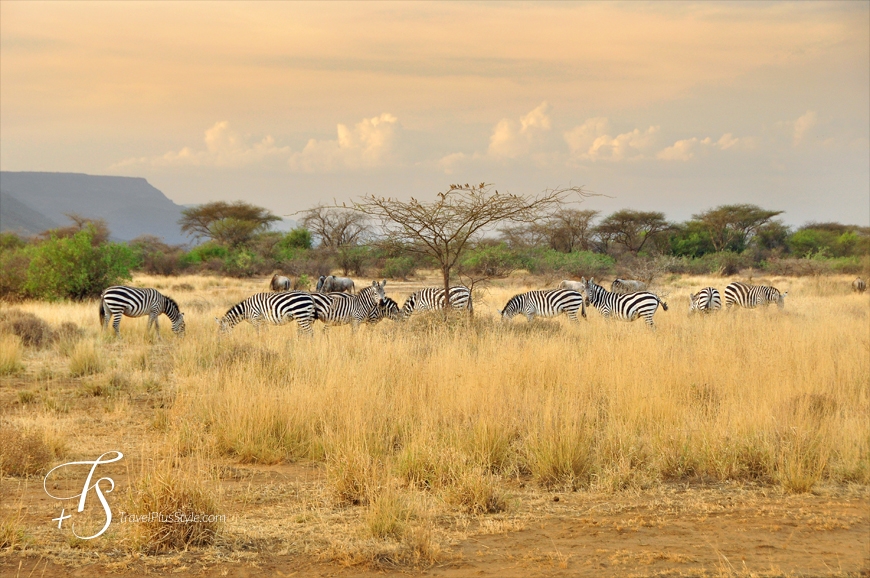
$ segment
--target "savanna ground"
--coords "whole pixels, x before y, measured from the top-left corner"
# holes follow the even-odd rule
[[[784,308],[688,317],[688,293],[711,284],[722,290],[731,279],[674,276],[654,286],[671,308],[656,313],[657,332],[638,323],[607,322],[592,308],[586,321],[551,320],[499,322],[495,312],[516,292],[546,286],[546,281],[519,275],[490,285],[476,297],[474,320],[422,316],[403,324],[388,321],[358,329],[315,327],[314,339],[299,338],[293,324],[257,333],[247,323],[220,337],[213,318],[253,292],[265,290],[268,281],[204,277],[136,277],[134,285],[157,287],[177,300],[186,314],[187,336],[178,341],[162,317],[162,342],[145,334],[145,318],[121,320],[122,341],[100,333],[96,302],[3,304],[0,317],[0,574],[14,576],[131,574],[302,575],[356,576],[406,574],[439,576],[626,575],[866,576],[870,559],[870,306],[867,295],[853,295],[846,277],[753,279],[790,291]],[[106,495],[115,518],[106,533],[90,541],[74,537],[98,531],[106,518],[93,490],[84,513],[74,512],[78,499],[53,500],[43,490],[43,475],[55,465],[95,457],[120,450],[124,460],[100,467],[94,477],[112,477],[116,489]],[[222,515],[222,523],[133,523],[124,518],[156,511]],[[57,496],[79,494],[89,467],[71,466],[55,472],[46,485]],[[401,303],[409,292],[436,279],[387,283],[387,293]],[[56,527],[62,508],[75,516]]]

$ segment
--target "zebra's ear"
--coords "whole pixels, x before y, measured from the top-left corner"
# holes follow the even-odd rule
[[[215,321],[219,324],[221,323],[221,320],[219,318],[215,317],[214,316]]]
[[[383,279],[381,286],[383,287],[387,284],[387,280],[385,279]]]

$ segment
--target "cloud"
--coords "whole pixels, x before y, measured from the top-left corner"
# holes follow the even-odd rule
[[[813,111],[808,110],[805,114],[798,118],[794,123],[793,145],[797,146],[803,142],[805,138],[811,130],[817,123],[817,114]]]
[[[379,116],[365,119],[356,124],[352,129],[343,124],[337,124],[337,139],[320,141],[313,139],[309,140],[302,152],[292,154],[288,160],[291,170],[298,172],[315,172],[324,171],[328,172],[345,169],[371,168],[381,165],[392,157],[397,118],[389,113],[384,113]]]
[[[643,158],[645,151],[654,145],[655,135],[659,130],[659,126],[650,126],[645,132],[638,129],[612,137],[610,133],[608,118],[594,117],[587,120],[584,124],[564,133],[563,137],[569,147],[572,159],[593,161],[606,160],[612,161],[633,160]]]
[[[243,138],[230,128],[228,121],[219,121],[204,132],[205,150],[194,150],[189,147],[184,147],[177,151],[169,151],[161,156],[130,158],[117,163],[113,167],[120,167],[134,165],[148,165],[157,167],[174,166],[193,166],[238,167],[261,163],[269,159],[285,156],[290,153],[290,147],[278,147],[273,137],[268,135],[258,142],[249,145]]]
[[[736,138],[730,133],[725,133],[718,141],[714,141],[709,137],[702,139],[695,137],[676,141],[673,145],[660,151],[655,157],[661,160],[688,161],[694,158],[698,155],[712,149],[725,150],[735,147],[742,144],[747,147],[751,147],[753,141],[743,138]]]
[[[548,105],[546,101],[519,119],[519,122],[505,118],[498,122],[492,133],[487,154],[491,157],[513,159],[528,154],[534,145],[539,143],[544,133],[551,129],[551,120],[547,113]]]

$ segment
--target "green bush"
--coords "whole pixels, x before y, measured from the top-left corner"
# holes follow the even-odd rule
[[[225,247],[213,242],[207,242],[193,248],[181,257],[181,263],[186,266],[194,266],[209,262],[215,259],[223,261],[229,257],[230,251]]]
[[[67,238],[52,237],[44,242],[26,249],[31,258],[27,270],[27,277],[23,289],[28,297],[51,300],[60,298],[79,299],[98,297],[105,288],[131,278],[130,271],[140,265],[135,251],[126,245],[117,243],[105,243],[94,246],[91,242],[97,230],[90,223],[86,228]]]
[[[13,249],[0,250],[0,284],[0,299],[5,299],[10,300],[19,299],[24,297],[24,285],[27,279],[27,272],[30,261],[30,257],[26,249],[19,248]]]
[[[524,265],[532,273],[539,274],[558,273],[572,277],[599,277],[613,273],[615,260],[608,255],[595,253],[587,251],[577,251],[569,253],[564,253],[549,249],[532,251],[524,259]]]
[[[386,259],[382,271],[383,277],[391,279],[406,279],[413,274],[416,268],[415,260],[409,256],[401,256]]]
[[[523,267],[524,263],[518,254],[510,250],[504,242],[494,245],[480,246],[466,253],[461,262],[462,269],[472,273],[489,277],[503,277],[508,275],[513,271]]]

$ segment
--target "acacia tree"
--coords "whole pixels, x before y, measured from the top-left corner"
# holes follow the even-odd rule
[[[446,298],[449,293],[451,272],[466,249],[488,228],[502,222],[531,223],[563,207],[569,194],[576,194],[581,197],[590,196],[579,187],[548,189],[537,195],[528,196],[497,192],[491,184],[481,183],[477,185],[451,185],[446,192],[439,192],[433,202],[422,202],[414,198],[406,201],[372,195],[367,195],[351,204],[351,208],[380,222],[384,236],[403,245],[406,251],[433,257],[440,264]],[[444,316],[448,315],[449,307],[444,307]]]
[[[730,247],[740,252],[746,247],[750,237],[775,216],[783,213],[783,211],[770,211],[751,204],[738,204],[734,205],[723,205],[692,216],[703,226],[710,238],[714,248],[718,252]]]
[[[607,217],[596,227],[596,231],[603,240],[611,241],[624,246],[629,251],[637,255],[649,239],[657,233],[667,229],[671,226],[666,220],[662,212],[644,212],[625,209],[615,212]]]
[[[220,201],[205,204],[182,210],[182,217],[179,221],[183,233],[191,234],[197,238],[205,237],[217,241],[218,243],[234,247],[249,241],[254,234],[268,230],[273,222],[282,220],[268,210],[242,201],[231,203]]]
[[[301,224],[319,238],[321,246],[328,248],[337,249],[342,247],[356,245],[369,231],[367,219],[364,214],[342,207],[330,207],[323,205],[319,205],[304,212]]]

